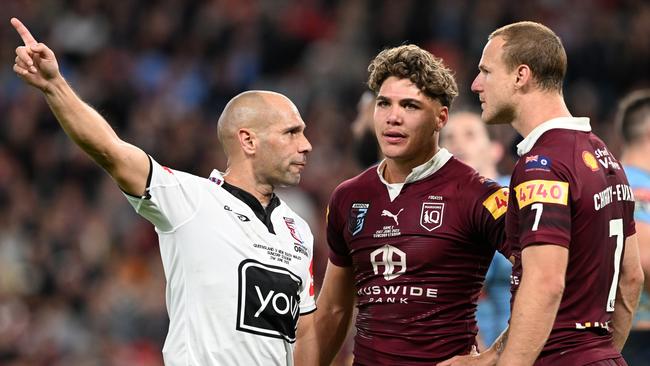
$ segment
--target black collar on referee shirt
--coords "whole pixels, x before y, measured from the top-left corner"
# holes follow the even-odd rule
[[[270,233],[275,234],[272,222],[271,221],[271,214],[274,209],[280,205],[280,201],[277,195],[273,194],[269,203],[265,209],[260,202],[253,195],[242,189],[223,181],[222,187],[231,194],[249,206],[255,214],[258,219],[265,225]]]

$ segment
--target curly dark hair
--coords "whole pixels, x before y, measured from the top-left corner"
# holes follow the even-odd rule
[[[368,68],[369,73],[368,86],[376,95],[387,77],[394,76],[401,79],[408,79],[416,85],[426,96],[439,101],[442,105],[450,107],[454,99],[458,94],[458,88],[452,72],[446,67],[441,58],[437,58],[427,51],[413,44],[409,44],[384,50],[378,54],[370,64]]]

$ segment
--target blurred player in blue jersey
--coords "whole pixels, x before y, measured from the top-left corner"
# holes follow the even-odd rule
[[[448,124],[440,131],[440,138],[441,146],[446,148],[457,158],[477,170],[480,175],[496,181],[502,186],[508,186],[510,177],[499,173],[497,165],[504,155],[504,147],[499,141],[491,139],[488,129],[481,119],[479,114],[467,111],[451,113]],[[490,345],[507,326],[510,315],[510,277],[512,266],[508,259],[499,253],[495,253],[487,273],[482,293],[478,303],[476,315],[479,329],[479,338],[481,345]],[[501,126],[490,126],[495,129]]]
[[[644,274],[645,282],[636,314],[632,326],[632,330],[624,351],[624,356],[630,365],[645,364],[650,360],[650,158],[650,95],[650,88],[632,92],[621,100],[616,120],[618,130],[623,139],[622,156],[621,160],[623,164],[635,197],[635,210],[634,215],[638,237],[639,253]]]
[[[635,91],[622,100],[617,118],[617,122],[624,141],[623,152],[621,159],[630,184],[633,190],[636,202],[634,214],[638,238],[640,256],[645,278],[645,284],[640,303],[632,326],[637,329],[650,329],[650,158],[650,89]]]

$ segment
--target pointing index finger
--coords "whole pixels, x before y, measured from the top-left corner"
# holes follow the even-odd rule
[[[21,21],[16,18],[12,18],[11,21],[12,26],[14,27],[20,36],[26,47],[27,46],[31,46],[37,44],[37,42],[27,28]]]

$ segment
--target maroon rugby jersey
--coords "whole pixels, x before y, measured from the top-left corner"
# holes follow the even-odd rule
[[[357,328],[354,351],[356,365],[395,365],[434,364],[455,355],[469,353],[477,332],[475,317],[476,302],[489,264],[496,248],[500,249],[504,242],[504,214],[507,207],[507,189],[481,177],[472,169],[454,158],[443,148],[433,159],[450,159],[439,162],[441,167],[425,178],[404,185],[398,196],[391,202],[386,185],[381,182],[376,168],[371,168],[354,178],[342,183],[333,193],[329,207],[327,235],[332,263],[339,266],[353,266],[358,303]]]
[[[565,289],[551,334],[539,357],[537,365],[577,365],[620,356],[619,352],[613,347],[611,334],[608,329],[613,309],[625,238],[635,233],[633,195],[622,167],[602,141],[592,133],[587,118],[558,118],[540,125],[519,146],[520,158],[516,165],[511,179],[509,203],[506,221],[507,242],[515,257],[512,280],[513,298],[520,282],[522,271],[520,257],[521,250],[532,243],[548,243],[568,247],[569,253]]]

